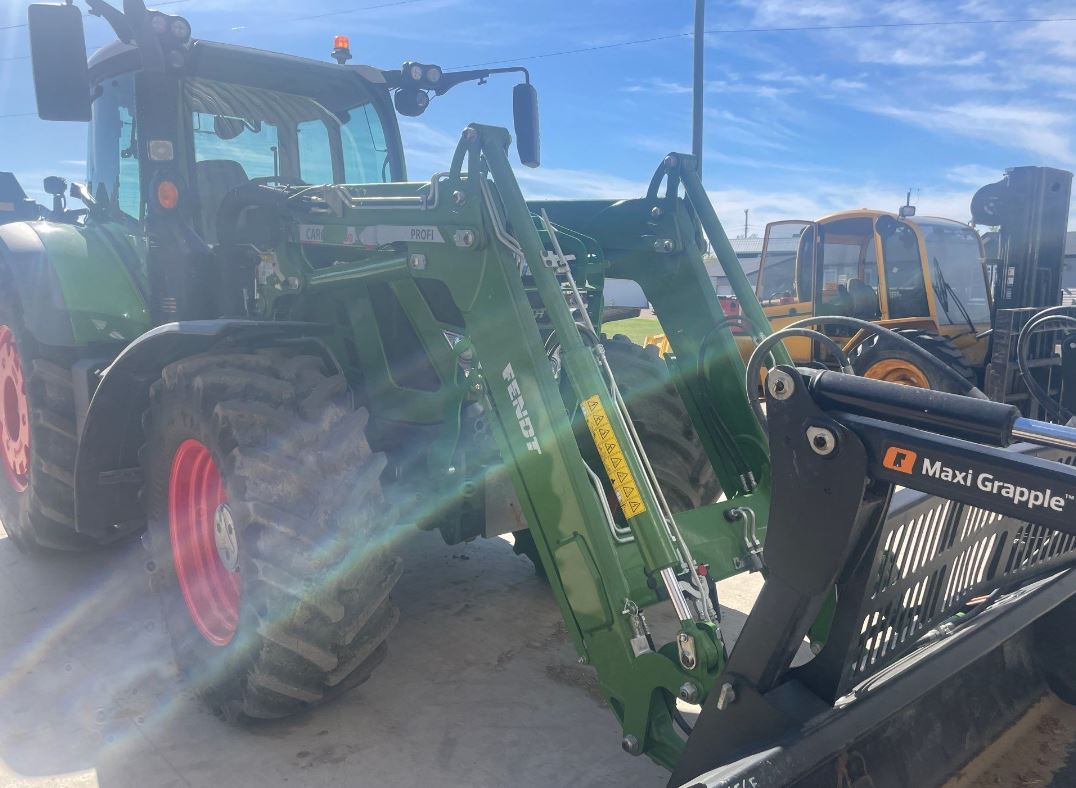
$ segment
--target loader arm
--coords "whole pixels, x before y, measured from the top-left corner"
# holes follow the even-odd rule
[[[767,378],[767,414],[775,483],[766,550],[768,579],[692,732],[670,785],[793,785],[813,774],[846,767],[855,744],[898,720],[931,725],[936,731],[958,736],[951,751],[920,762],[902,747],[936,747],[924,734],[901,741],[897,731],[889,734],[889,755],[866,762],[867,743],[856,754],[875,785],[931,785],[962,763],[952,759],[971,743],[988,744],[984,731],[1016,710],[1031,674],[1000,675],[990,655],[1076,591],[1076,469],[1076,430],[1022,419],[1014,406],[891,384],[832,372],[780,366]],[[825,645],[806,663],[792,668],[793,658],[830,589],[836,585],[838,603]],[[936,708],[943,695],[954,708]],[[894,499],[895,485],[908,488]]]
[[[503,129],[476,125],[466,128],[449,169],[426,183],[346,184],[280,190],[274,249],[260,248],[257,317],[317,322],[329,315],[349,314],[348,325],[324,340],[350,377],[361,380],[373,420],[437,429],[409,518],[424,528],[451,502],[475,497],[475,486],[509,479],[581,662],[595,667],[599,685],[621,725],[623,749],[673,767],[685,743],[677,728],[677,698],[698,702],[707,696],[726,656],[714,604],[716,580],[759,567],[769,505],[769,464],[764,437],[741,390],[744,367],[703,266],[698,203],[678,196],[681,174],[690,172],[691,159],[666,159],[654,182],[669,181],[668,193],[605,204],[587,220],[573,204],[527,205],[506,156],[511,137]],[[684,371],[676,381],[727,495],[722,500],[672,515],[597,337],[599,311],[580,294],[598,292],[611,254],[614,269],[644,282],[668,319],[684,328],[672,341]],[[498,461],[474,460],[460,449],[465,419],[485,424]],[[656,605],[676,614],[677,628],[666,643],[656,639],[644,615]],[[407,358],[393,362],[389,325],[405,322],[413,328]],[[377,310],[392,299],[401,305],[396,320],[378,319]],[[654,232],[667,242],[655,249]],[[678,301],[676,288],[692,295]]]

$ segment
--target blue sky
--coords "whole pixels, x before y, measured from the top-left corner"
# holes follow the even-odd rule
[[[974,189],[999,177],[1006,166],[1041,163],[1076,170],[1076,22],[721,34],[707,36],[706,184],[730,235],[742,234],[746,208],[753,234],[769,219],[808,218],[855,206],[895,209],[910,187],[920,211],[965,220]],[[543,168],[519,173],[525,189],[533,197],[639,197],[664,152],[690,148],[691,37],[532,60],[531,55],[687,32],[691,22],[691,1],[417,0],[405,5],[370,9],[382,0],[185,0],[162,9],[190,19],[196,36],[325,59],[335,34],[349,34],[357,61],[388,68],[410,59],[452,67],[514,59],[530,68],[542,102]],[[1076,2],[969,0],[958,2],[816,0],[710,1],[706,27],[716,29],[1023,18],[1076,17]],[[512,77],[481,86],[463,85],[433,102],[426,115],[403,123],[411,176],[417,180],[445,168],[459,132],[470,121],[510,125]],[[19,117],[0,119],[0,169],[13,169],[33,192],[47,173],[81,177],[85,155],[84,126]],[[0,116],[34,110],[29,61],[16,59],[29,53],[25,27],[0,30]],[[0,0],[0,28],[25,22],[26,0]],[[89,44],[103,44],[112,37],[101,20],[87,19]]]

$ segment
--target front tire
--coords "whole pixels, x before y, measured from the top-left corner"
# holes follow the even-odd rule
[[[899,345],[883,334],[875,334],[854,348],[850,359],[856,374],[865,377],[949,393],[966,394],[968,389],[963,387],[928,363],[916,353]],[[972,385],[976,385],[977,375],[965,357],[947,337],[916,329],[901,329],[895,332],[910,340],[942,362]]]
[[[85,551],[97,546],[96,541],[76,532],[73,480],[78,441],[72,378],[69,369],[47,358],[47,352],[24,330],[21,312],[9,279],[0,282],[0,353],[0,518],[4,527],[20,551],[33,552],[41,548],[59,551]]]
[[[152,388],[143,460],[147,477],[148,534],[153,584],[159,593],[178,666],[210,705],[228,719],[281,717],[301,711],[363,682],[386,655],[386,639],[399,617],[389,594],[401,572],[401,563],[385,546],[395,515],[379,489],[385,456],[371,451],[365,436],[367,411],[352,409],[343,376],[327,372],[320,358],[272,351],[199,355],[168,365]]]

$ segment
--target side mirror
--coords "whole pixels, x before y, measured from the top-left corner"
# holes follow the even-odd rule
[[[396,90],[394,97],[394,104],[397,111],[402,115],[409,117],[418,117],[426,110],[430,103],[429,94],[425,91],[410,87],[406,87]]]
[[[513,91],[513,104],[516,145],[520,160],[524,166],[535,168],[540,165],[540,138],[539,115],[537,91],[531,83],[522,83],[516,85]]]
[[[31,4],[28,10],[28,22],[30,37],[33,75],[39,117],[43,120],[60,121],[89,121],[91,117],[91,103],[90,84],[81,10],[73,5]]]
[[[888,238],[896,232],[900,223],[890,216],[884,215],[878,217],[875,224],[878,234],[884,239]]]
[[[45,192],[53,196],[62,196],[67,192],[68,184],[66,180],[59,176],[46,176],[43,181],[43,187]]]

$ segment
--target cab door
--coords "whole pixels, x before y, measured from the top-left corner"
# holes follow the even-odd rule
[[[817,238],[817,222],[801,220],[785,220],[767,224],[756,288],[756,294],[773,329],[778,330],[796,321],[814,315],[813,303]],[[810,340],[804,337],[791,337],[785,343],[796,362],[810,361],[812,350]]]

